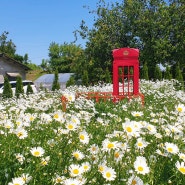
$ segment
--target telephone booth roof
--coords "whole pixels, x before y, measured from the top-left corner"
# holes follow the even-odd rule
[[[139,50],[134,48],[122,48],[118,49],[114,49],[113,52],[113,58],[116,59],[123,59],[121,60],[128,59],[138,59],[139,55]]]

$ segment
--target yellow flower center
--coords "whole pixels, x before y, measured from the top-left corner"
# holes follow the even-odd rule
[[[132,180],[132,181],[131,185],[136,185],[137,184],[136,180]]]
[[[114,147],[114,144],[112,143],[108,143],[107,148],[111,149],[112,148]]]
[[[109,172],[107,172],[106,175],[107,178],[110,178],[111,177],[111,173]]]
[[[102,172],[104,169],[101,165],[99,168],[99,172],[100,170]]]
[[[138,169],[138,171],[143,171],[143,167],[139,166]]]
[[[58,119],[59,117],[58,113],[57,115],[56,113],[54,116],[55,119]]]
[[[179,170],[181,173],[185,174],[185,168],[184,167],[180,167]]]
[[[56,181],[58,183],[62,182],[62,179],[61,178],[57,178]]]
[[[85,136],[84,135],[80,135],[80,139],[83,140],[85,139]]]
[[[126,128],[127,132],[132,132],[132,128],[130,127],[128,127]]]
[[[74,157],[78,159],[79,158],[79,154],[77,152],[76,154],[75,152]]]
[[[19,137],[23,136],[23,134],[24,133],[20,132],[16,135]]]
[[[87,164],[86,166],[85,164],[84,169],[87,170],[88,168]]]
[[[34,154],[34,156],[39,156],[40,154],[40,152],[39,151],[35,151]]]
[[[114,154],[115,158],[119,158],[119,156],[120,156],[118,152],[117,152]]]
[[[168,148],[167,151],[171,153],[173,152],[173,149],[172,148]]]
[[[68,124],[68,129],[71,130],[74,128],[72,124],[70,124],[69,126]]]
[[[180,107],[177,108],[178,112],[182,112],[182,108]]]
[[[78,169],[74,169],[73,172],[74,174],[78,174],[79,172],[79,170]]]
[[[143,145],[140,141],[138,144],[139,147],[143,146]]]

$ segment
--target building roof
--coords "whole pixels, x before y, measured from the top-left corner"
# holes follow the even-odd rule
[[[10,57],[3,53],[0,53],[0,58],[3,58],[9,62],[11,62],[13,64],[19,65],[20,66],[26,70],[31,70],[29,67],[18,61]]]
[[[42,84],[47,83],[51,83],[51,84],[53,83],[55,74],[45,74],[41,76],[36,80],[35,79],[35,83],[44,83]],[[66,83],[69,79],[72,74],[73,76],[73,73],[59,73],[58,75],[59,79],[59,83]]]

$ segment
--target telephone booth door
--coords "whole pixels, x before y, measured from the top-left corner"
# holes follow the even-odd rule
[[[121,49],[117,49],[113,50],[113,59],[114,57],[113,66],[113,95],[129,96],[136,95],[139,93],[139,60],[138,62],[139,51],[138,49],[130,48],[119,48]]]

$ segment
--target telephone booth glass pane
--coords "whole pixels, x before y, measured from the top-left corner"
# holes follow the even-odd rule
[[[133,93],[134,77],[134,67],[132,66],[119,66],[118,68],[119,76],[118,74],[119,82],[119,94],[124,95],[132,95]]]

